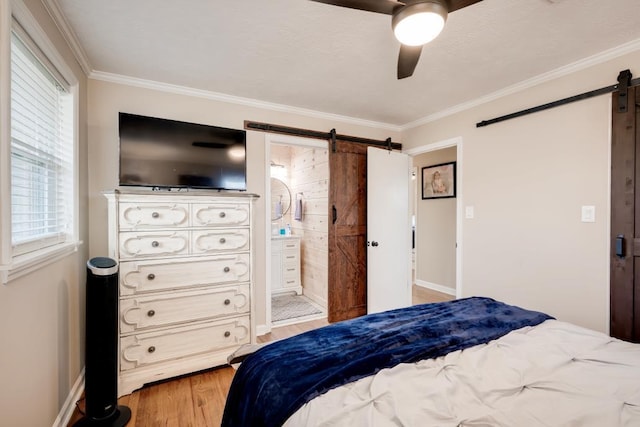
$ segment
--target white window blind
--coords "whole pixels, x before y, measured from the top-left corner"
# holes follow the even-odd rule
[[[43,55],[33,47],[33,42],[18,31],[12,31],[11,46],[11,228],[13,255],[21,255],[71,240],[73,232],[73,180],[73,97],[66,88],[66,82],[60,82],[57,71],[50,71],[50,62],[40,59]]]

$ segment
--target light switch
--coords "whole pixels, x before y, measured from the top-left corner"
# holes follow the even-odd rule
[[[591,222],[591,223],[595,222],[595,206],[582,206],[581,217],[581,221],[584,222]]]
[[[465,218],[468,219],[473,219],[474,217],[474,206],[466,206],[465,209]]]

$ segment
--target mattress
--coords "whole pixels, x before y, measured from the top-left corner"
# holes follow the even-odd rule
[[[606,335],[556,320],[547,320],[541,324],[517,329],[498,339],[441,356],[412,363],[403,363],[348,384],[330,390],[305,404],[285,422],[287,427],[310,426],[506,426],[510,427],[547,426],[605,427],[610,426],[640,426],[640,345],[617,340]]]
[[[494,340],[522,327],[538,325],[551,317],[545,314],[506,304],[489,298],[473,297],[441,303],[426,304],[391,310],[337,323],[270,344],[247,356],[242,362],[235,375],[229,390],[222,421],[222,427],[264,427],[280,426],[307,402],[331,389],[350,383],[404,363],[411,363],[440,356]]]

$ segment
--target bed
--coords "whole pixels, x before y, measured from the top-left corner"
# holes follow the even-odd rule
[[[583,427],[640,426],[640,345],[624,342],[594,331],[556,320],[545,314],[505,304],[489,298],[472,297],[444,303],[426,304],[371,315],[335,324],[267,345],[246,357],[239,367],[230,389],[223,417],[222,426],[507,426],[578,426]]]

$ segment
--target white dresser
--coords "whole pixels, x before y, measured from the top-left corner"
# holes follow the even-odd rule
[[[227,356],[242,344],[255,342],[252,278],[252,215],[254,195],[239,193],[224,193],[201,191],[178,192],[114,191],[106,194],[109,208],[109,256],[119,262],[119,302],[120,318],[118,396],[127,394],[147,383],[225,364]]]
[[[272,295],[282,293],[295,291],[299,296],[302,292],[300,261],[300,238],[296,236],[272,236],[271,245],[271,289]]]

